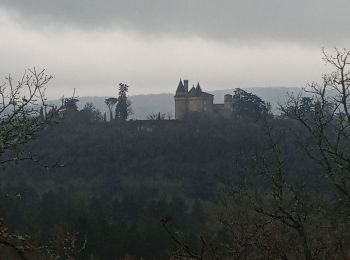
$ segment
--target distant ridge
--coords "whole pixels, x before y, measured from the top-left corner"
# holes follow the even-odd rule
[[[136,119],[146,119],[148,115],[158,113],[170,113],[174,115],[174,93],[162,93],[160,94],[151,94],[130,96],[130,100],[132,101],[132,106],[134,113],[131,118]],[[244,88],[245,91],[251,92],[266,101],[270,102],[274,111],[276,111],[278,104],[283,104],[287,98],[287,93],[299,93],[302,88],[280,87],[255,87],[253,88]],[[79,97],[79,101],[78,105],[80,110],[88,102],[93,103],[97,109],[98,109],[103,113],[107,111],[107,108],[104,102],[104,100],[109,97],[93,96],[89,96],[85,97]],[[224,95],[233,93],[234,89],[225,89],[223,90],[207,91],[214,95],[214,103],[223,103]],[[61,100],[51,100],[49,103],[60,104]]]

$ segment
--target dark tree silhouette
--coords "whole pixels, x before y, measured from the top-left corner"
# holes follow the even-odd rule
[[[117,98],[112,97],[110,98],[105,99],[105,104],[107,105],[109,112],[109,116],[111,122],[113,119],[113,109],[116,104],[117,104],[118,100]]]
[[[251,93],[245,91],[239,88],[238,88],[234,90],[233,101],[233,110],[234,114],[236,117],[247,118],[258,119],[265,115],[267,115],[270,111],[270,105],[264,101],[259,97]]]
[[[118,102],[116,106],[115,113],[115,118],[117,119],[126,120],[131,113],[132,113],[131,106],[131,102],[132,101],[128,100],[127,95],[129,88],[129,87],[127,84],[121,83],[119,85]]]

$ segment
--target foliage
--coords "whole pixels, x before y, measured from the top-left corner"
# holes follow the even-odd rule
[[[117,119],[126,120],[130,114],[132,114],[131,106],[131,102],[127,97],[127,93],[129,89],[129,87],[127,84],[121,83],[119,85],[119,91],[118,102],[116,106],[115,113],[116,120]]]
[[[92,123],[95,122],[99,122],[103,121],[103,117],[100,111],[96,109],[96,107],[91,103],[86,103],[83,109],[80,111],[82,120]]]
[[[256,120],[265,116],[269,113],[271,109],[269,104],[264,101],[259,97],[251,93],[245,91],[239,88],[238,88],[234,90],[233,101],[233,111],[235,116],[243,118],[251,118],[256,119]]]
[[[113,118],[114,118],[113,115],[113,108],[115,105],[116,103],[117,105],[118,99],[116,98],[113,97],[105,99],[105,104],[107,105],[109,112],[110,115],[109,116],[111,122]]]

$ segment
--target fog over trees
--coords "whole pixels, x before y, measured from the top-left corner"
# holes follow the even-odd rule
[[[108,117],[91,102],[79,107],[80,99],[75,96],[63,99],[60,106],[48,106],[44,89],[49,86],[52,76],[46,76],[45,71],[28,70],[18,82],[9,76],[0,88],[0,172],[1,178],[0,195],[0,254],[7,259],[303,259],[349,259],[350,255],[350,109],[349,105],[350,89],[349,51],[337,49],[331,52],[323,51],[325,62],[331,66],[333,72],[322,76],[320,83],[309,83],[301,93],[290,94],[286,102],[279,107],[279,113],[274,113],[270,104],[257,95],[238,88],[233,93],[233,113],[229,116],[200,113],[192,113],[183,120],[173,120],[169,111],[155,111],[148,115],[148,120],[130,120],[133,104],[129,101],[128,92],[129,85],[122,83],[115,90],[115,96],[106,98],[104,106],[108,111]]]

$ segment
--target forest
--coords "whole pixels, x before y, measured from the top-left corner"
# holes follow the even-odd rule
[[[231,118],[202,114],[194,114],[181,121],[171,120],[159,114],[146,120],[127,120],[132,104],[126,99],[127,85],[121,84],[118,98],[106,100],[110,112],[109,121],[90,102],[80,111],[76,105],[79,100],[73,97],[64,100],[61,108],[47,108],[40,89],[52,79],[43,72],[31,71],[17,87],[32,87],[35,91],[25,97],[18,91],[8,98],[3,94],[0,147],[1,173],[0,210],[0,253],[9,259],[244,259],[350,259],[350,122],[349,101],[350,74],[348,68],[349,51],[336,51],[332,53],[323,52],[325,59],[335,71],[323,76],[321,83],[310,83],[300,95],[290,95],[288,101],[280,106],[279,114],[272,114],[269,105],[256,95],[240,89],[235,90],[233,112]],[[115,105],[114,117],[111,102]]]

